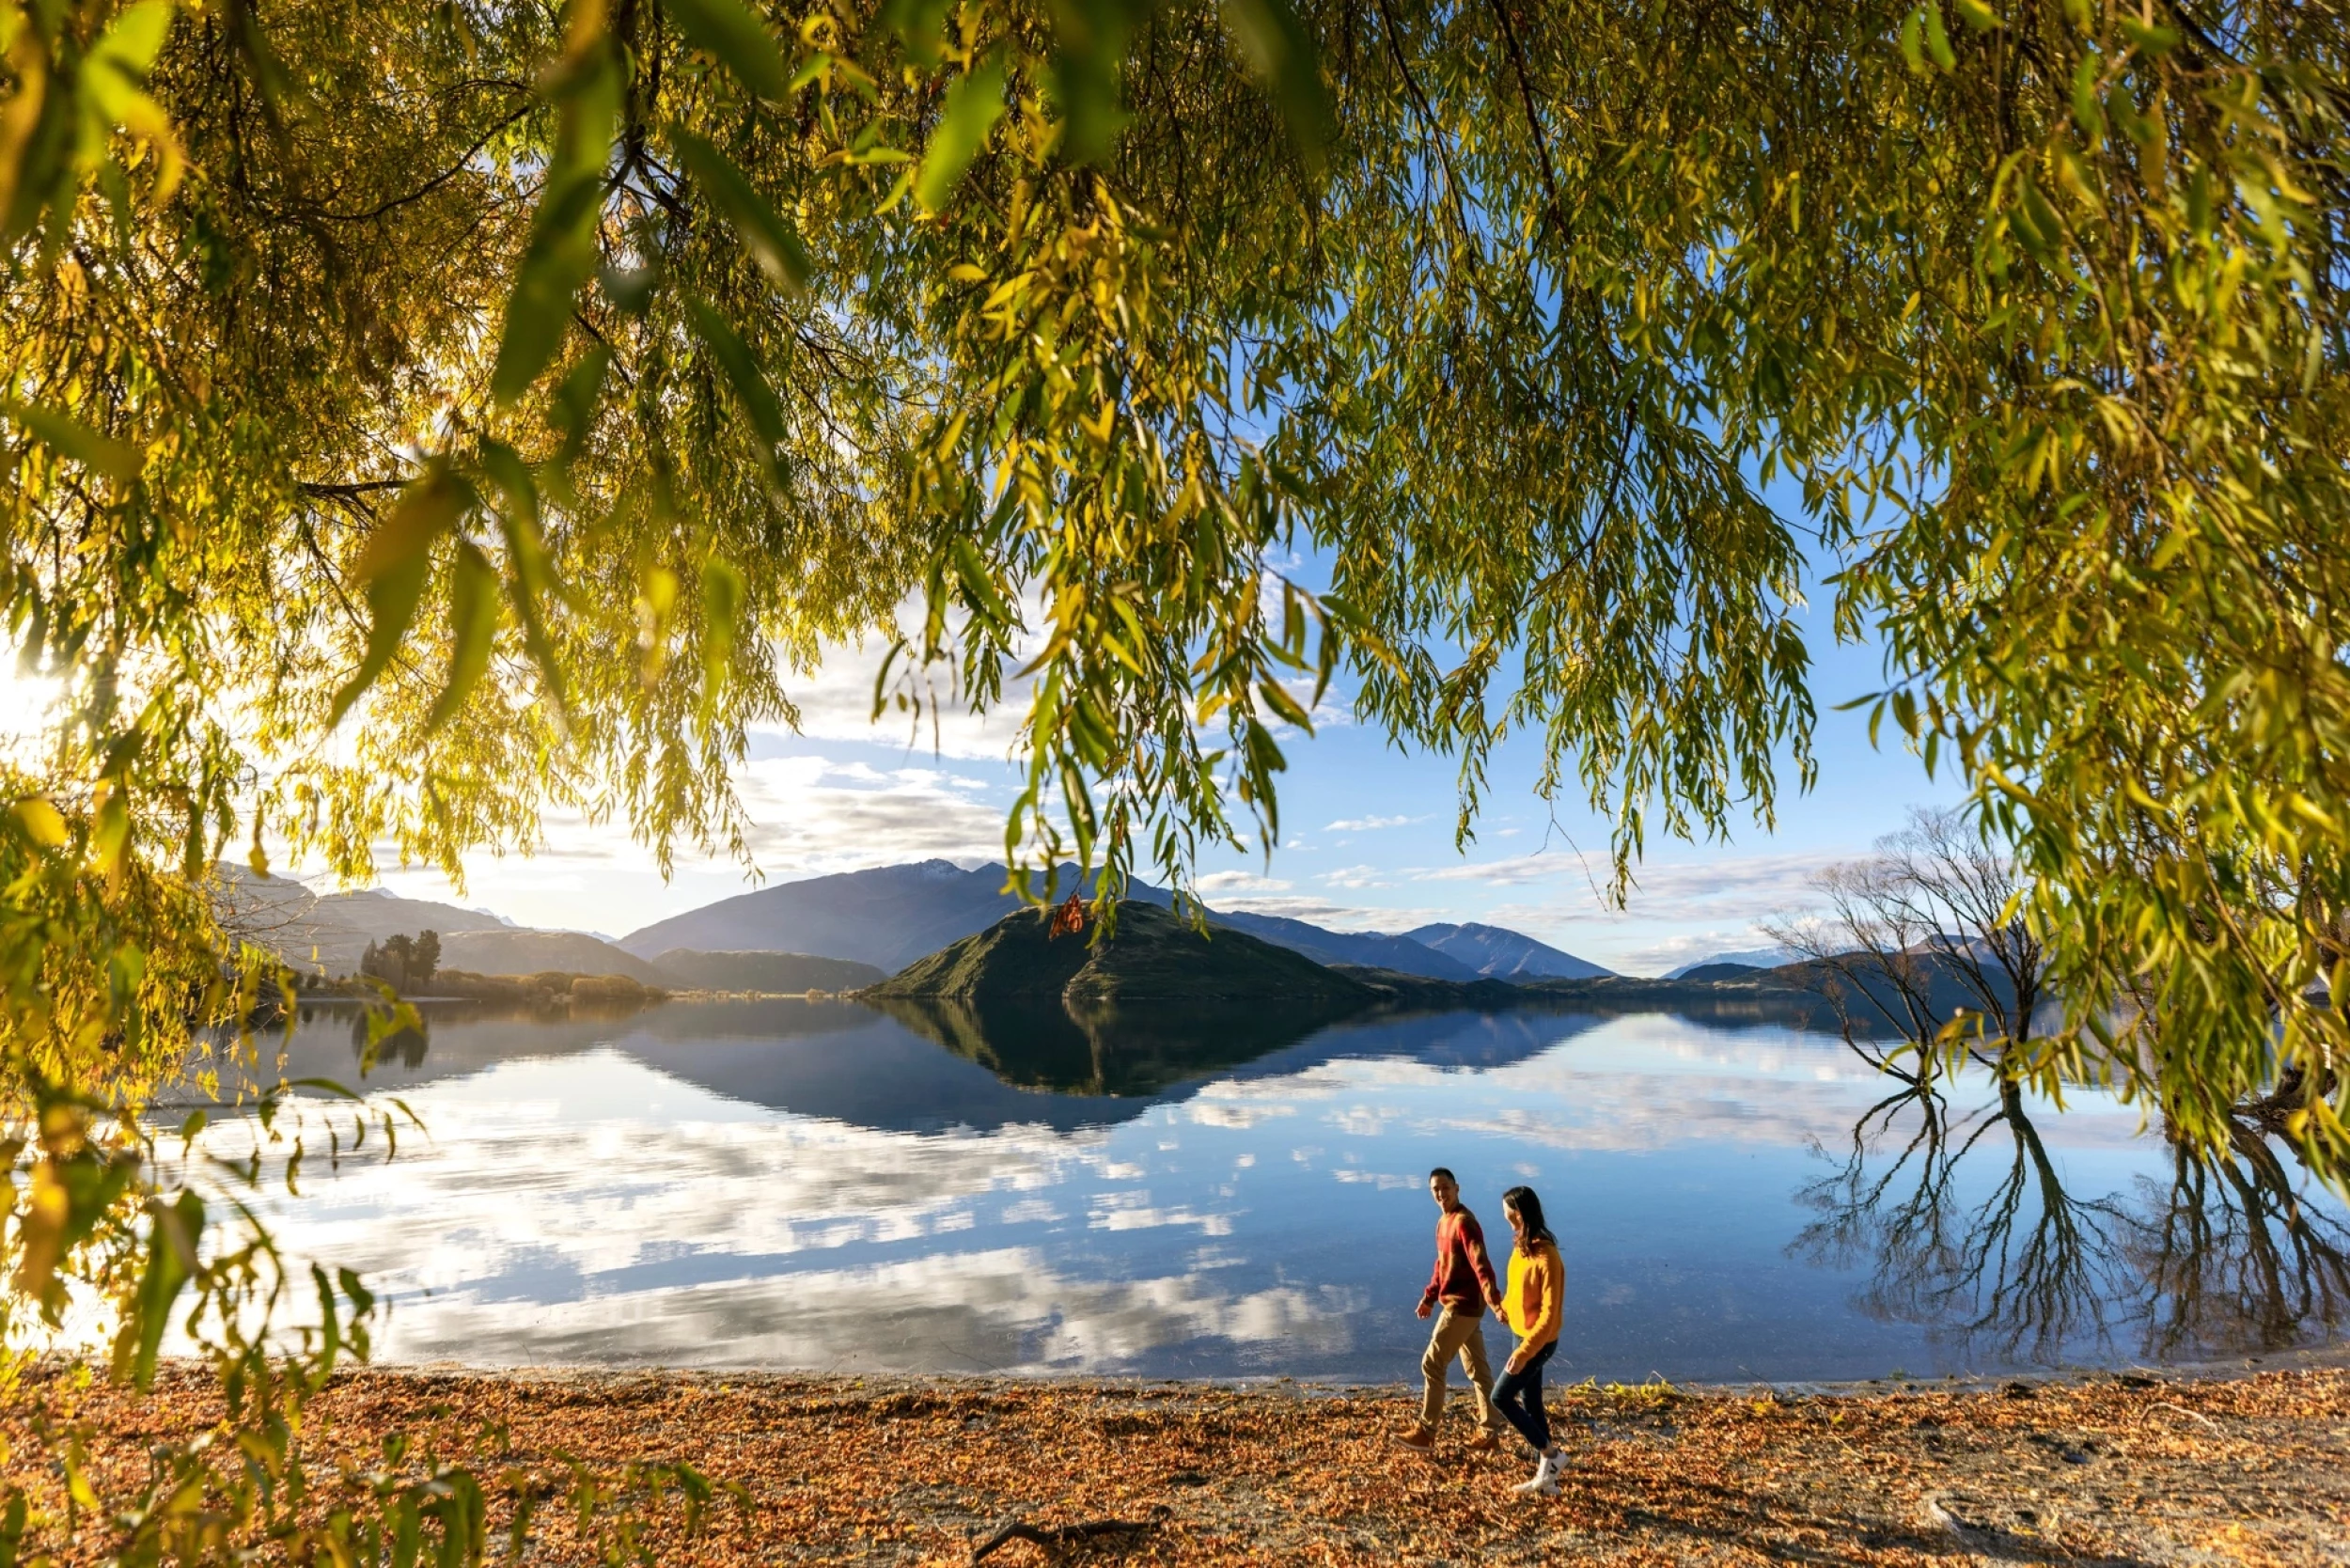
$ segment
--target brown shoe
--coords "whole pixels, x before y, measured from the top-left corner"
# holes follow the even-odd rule
[[[1500,1441],[1496,1435],[1489,1432],[1480,1431],[1465,1445],[1469,1451],[1478,1452],[1491,1452],[1499,1449]]]
[[[1406,1432],[1398,1435],[1396,1439],[1401,1445],[1424,1456],[1433,1455],[1434,1449],[1434,1434],[1424,1426],[1416,1424]]]

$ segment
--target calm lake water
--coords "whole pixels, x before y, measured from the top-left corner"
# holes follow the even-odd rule
[[[2345,1213],[2291,1166],[2248,1159],[2186,1185],[2133,1112],[2083,1093],[2063,1113],[1975,1090],[1940,1105],[1881,1105],[1896,1088],[1832,1038],[1763,1023],[1733,1027],[1667,1015],[1455,1014],[1328,1027],[1298,1039],[1231,1022],[1095,1041],[1061,1019],[885,1014],[852,1003],[674,1003],[623,1019],[545,1022],[445,1015],[388,1047],[366,1087],[400,1097],[424,1122],[390,1161],[306,1162],[300,1199],[271,1199],[272,1218],[292,1252],[358,1268],[391,1303],[380,1359],[1393,1380],[1416,1375],[1434,1216],[1424,1172],[1449,1164],[1503,1253],[1502,1188],[1525,1181],[1545,1197],[1570,1269],[1567,1324],[1553,1380],[1826,1380],[2250,1355],[2328,1339],[2350,1298]],[[355,1081],[360,1029],[330,1011],[294,1030],[285,1071]]]

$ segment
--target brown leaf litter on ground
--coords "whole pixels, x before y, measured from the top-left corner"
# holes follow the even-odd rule
[[[1519,1453],[1471,1455],[1456,1414],[1433,1462],[1394,1443],[1417,1395],[1390,1389],[739,1374],[368,1372],[340,1377],[312,1403],[303,1443],[316,1475],[379,1466],[386,1431],[412,1431],[411,1467],[430,1450],[480,1466],[684,1461],[743,1494],[717,1503],[693,1540],[656,1504],[650,1558],[666,1565],[963,1563],[1007,1521],[1026,1524],[988,1554],[990,1568],[1052,1560],[1096,1563],[1530,1564],[1566,1561],[1906,1563],[1980,1559],[2013,1562],[2350,1563],[2350,1371],[2321,1367],[2228,1379],[2092,1378],[2077,1382],[1808,1396],[1580,1387],[1552,1391],[1550,1404],[1571,1464],[1559,1497],[1528,1500],[1508,1491],[1529,1468]],[[149,1396],[36,1371],[0,1417],[8,1477],[51,1510],[63,1507],[55,1466],[39,1462],[29,1423],[37,1407],[96,1431],[90,1461],[118,1491],[140,1485],[155,1441],[192,1438],[218,1416],[217,1393],[195,1369],[172,1368]],[[560,1509],[547,1510],[532,1562],[588,1561]],[[102,1557],[104,1533],[85,1529],[66,1561]],[[1144,1524],[1133,1530],[1069,1529],[1104,1519]]]

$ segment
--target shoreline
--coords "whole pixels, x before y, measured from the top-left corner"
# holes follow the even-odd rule
[[[597,1361],[509,1363],[445,1360],[370,1362],[359,1370],[370,1374],[524,1381],[650,1377],[736,1381],[776,1378],[800,1382],[921,1386],[998,1385],[1106,1388],[1198,1388],[1247,1393],[1286,1388],[1362,1398],[1418,1396],[1418,1375],[1358,1379],[1263,1374],[1223,1376],[1157,1376],[1053,1369],[979,1372],[866,1370]],[[1674,1380],[1655,1372],[1638,1382],[1602,1381],[1596,1376],[1545,1383],[1553,1397],[1567,1389],[1635,1390],[1655,1387],[1684,1398],[1750,1397],[1765,1392],[1786,1399],[1863,1398],[1906,1392],[1983,1393],[2020,1384],[2037,1389],[2132,1379],[2163,1384],[2237,1381],[2271,1372],[2350,1371],[2350,1334],[2332,1342],[2252,1355],[2237,1354],[2193,1361],[2126,1363],[1846,1379]],[[165,1356],[165,1364],[193,1368],[196,1362]],[[1457,1367],[1450,1386],[1460,1393]]]
[[[1060,1538],[1072,1560],[1143,1563],[1333,1562],[1360,1565],[1788,1560],[1913,1565],[1960,1556],[2028,1560],[2343,1562],[2350,1551],[2350,1358],[2337,1346],[2315,1359],[2201,1372],[2130,1369],[2074,1376],[1831,1386],[1814,1393],[1755,1387],[1555,1386],[1546,1403],[1570,1464],[1560,1497],[1528,1500],[1508,1491],[1528,1470],[1513,1442],[1497,1456],[1465,1451],[1467,1399],[1456,1383],[1437,1458],[1420,1459],[1393,1442],[1418,1403],[1410,1386],[919,1374],[841,1374],[540,1366],[497,1371],[421,1366],[340,1372],[310,1405],[303,1439],[312,1470],[326,1478],[380,1466],[386,1433],[410,1432],[422,1451],[478,1455],[494,1433],[497,1466],[685,1462],[743,1497],[712,1509],[705,1532],[689,1540],[657,1517],[646,1541],[662,1563],[962,1563],[1008,1518],[1043,1532],[1105,1519],[1138,1523],[1130,1534]],[[0,1420],[8,1478],[43,1498],[58,1486],[32,1435],[37,1415],[82,1428],[92,1465],[133,1488],[156,1440],[192,1438],[217,1419],[217,1393],[197,1367],[167,1365],[151,1395],[74,1384],[60,1365],[31,1369]],[[558,1522],[532,1561],[589,1561]],[[1040,1546],[1015,1538],[986,1560],[1015,1565],[1049,1560]],[[100,1543],[88,1532],[60,1561],[95,1560]]]

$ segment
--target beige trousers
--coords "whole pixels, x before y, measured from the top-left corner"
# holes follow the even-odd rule
[[[1477,1403],[1477,1424],[1488,1433],[1499,1435],[1503,1423],[1490,1398],[1493,1382],[1481,1333],[1482,1314],[1445,1305],[1440,1308],[1421,1366],[1424,1383],[1421,1424],[1434,1433],[1441,1419],[1446,1396],[1449,1363],[1458,1356]]]

